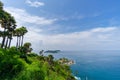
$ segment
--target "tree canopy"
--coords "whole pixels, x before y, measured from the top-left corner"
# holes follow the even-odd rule
[[[16,36],[17,38],[16,47],[19,48],[23,46],[23,42],[24,36],[28,31],[27,31],[26,27],[23,26],[19,28],[15,28],[17,27],[15,18],[9,13],[4,10],[3,8],[3,4],[0,0],[0,24],[2,29],[3,27],[4,31],[0,31],[0,37],[2,37],[1,48],[6,48],[4,49],[9,48],[10,48],[11,42],[11,41],[13,38],[13,36]]]

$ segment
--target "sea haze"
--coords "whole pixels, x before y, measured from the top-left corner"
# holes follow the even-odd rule
[[[90,80],[120,80],[120,51],[118,50],[99,50],[101,51],[95,50],[91,50],[87,51],[63,51],[60,53],[54,54],[54,56],[55,58],[66,57],[70,59],[73,59],[74,60],[76,64],[72,65],[71,67],[72,71],[75,76],[79,77],[79,80],[87,80],[85,79]]]

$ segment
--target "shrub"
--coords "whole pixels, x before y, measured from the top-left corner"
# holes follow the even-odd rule
[[[14,80],[44,80],[45,76],[43,72],[44,71],[38,70],[30,71],[32,70],[28,70],[23,72]]]
[[[6,78],[11,79],[18,74],[24,69],[24,64],[23,66],[22,62],[17,59],[13,58],[8,57],[10,56],[5,56],[7,57],[3,57],[5,58],[1,60],[0,63],[0,71],[1,79],[5,80],[3,79]]]
[[[38,55],[34,53],[29,53],[31,54],[26,54],[30,57],[34,57],[38,56]]]

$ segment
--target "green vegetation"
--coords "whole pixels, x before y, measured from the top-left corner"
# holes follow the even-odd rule
[[[52,55],[46,56],[40,56],[36,54],[33,53],[29,54],[24,55],[26,56],[21,56],[25,53],[22,53],[18,51],[17,51],[15,47],[13,47],[11,48],[6,50],[4,49],[0,49],[0,76],[1,80],[75,80],[73,76],[72,77],[71,72],[69,66],[65,65],[62,65],[60,64],[56,61],[55,61],[53,56]]]
[[[24,35],[28,32],[26,28],[26,27],[23,26],[19,28],[15,28],[17,27],[16,22],[13,16],[10,16],[12,15],[5,11],[4,11],[3,7],[3,3],[1,1],[0,4],[0,26],[5,30],[1,31],[3,30],[0,31],[0,36],[2,39],[1,45],[0,48],[0,80],[75,80],[73,76],[71,75],[71,71],[68,65],[59,64],[59,62],[54,60],[54,57],[51,55],[47,56],[39,55],[36,54],[31,52],[32,51],[31,44],[32,43],[25,43],[23,46],[23,43]],[[17,41],[16,40],[16,45],[15,47],[11,47],[11,42],[13,37],[16,37]]]

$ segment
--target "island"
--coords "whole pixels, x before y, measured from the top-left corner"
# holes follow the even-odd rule
[[[43,53],[58,53],[62,51],[59,50],[48,50]]]

